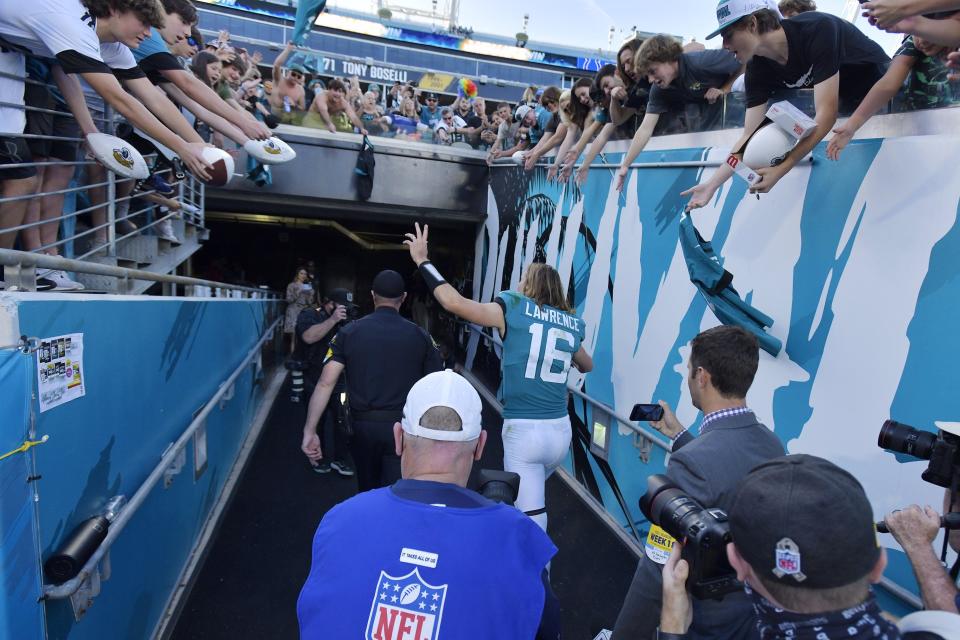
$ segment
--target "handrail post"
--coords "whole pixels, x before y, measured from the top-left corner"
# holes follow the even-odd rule
[[[111,171],[107,171],[107,194],[106,198],[107,216],[107,231],[108,247],[107,256],[116,256],[116,204],[115,200],[116,196],[116,185],[115,174]]]
[[[198,196],[196,200],[198,204],[197,207],[199,211],[199,217],[198,221],[201,227],[206,228],[205,223],[205,185],[201,183],[194,177],[192,179],[195,192]]]

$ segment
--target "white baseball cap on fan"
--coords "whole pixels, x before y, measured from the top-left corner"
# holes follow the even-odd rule
[[[718,24],[718,28],[707,36],[706,39],[711,39],[720,34],[721,31],[736,22],[742,18],[762,9],[768,9],[773,11],[780,17],[782,17],[777,4],[774,0],[720,0],[716,9]]]

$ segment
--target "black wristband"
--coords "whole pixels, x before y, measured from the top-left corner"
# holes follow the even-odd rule
[[[433,264],[428,260],[420,264],[418,268],[420,273],[424,279],[431,292],[441,285],[446,283],[446,281]]]
[[[656,631],[656,636],[655,636],[657,640],[685,640],[690,637],[688,633],[680,634],[671,633],[663,632],[658,627]]]

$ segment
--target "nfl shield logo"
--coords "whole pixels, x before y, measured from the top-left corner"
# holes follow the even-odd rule
[[[777,566],[780,571],[785,574],[795,574],[800,568],[800,556],[790,551],[782,550],[777,550]]]
[[[806,577],[801,570],[801,556],[799,547],[794,541],[789,538],[783,538],[777,543],[775,551],[775,566],[772,572],[779,578],[789,575],[799,582],[803,581]]]
[[[438,640],[446,592],[449,585],[438,586],[427,584],[421,577],[417,568],[401,577],[390,576],[382,570],[380,575],[372,603],[365,636],[365,640]]]

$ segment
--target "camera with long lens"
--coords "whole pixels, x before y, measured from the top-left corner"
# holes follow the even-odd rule
[[[480,469],[477,473],[476,492],[494,502],[504,503],[509,506],[513,506],[516,500],[519,491],[520,477],[518,473],[486,469]]]
[[[923,480],[932,484],[947,488],[954,486],[954,479],[960,476],[960,427],[943,427],[936,433],[921,430],[893,420],[886,420],[882,425],[878,438],[878,446],[886,450],[929,461],[927,468],[920,476]]]
[[[662,474],[649,476],[647,493],[640,499],[640,508],[648,520],[662,528],[677,541],[685,541],[682,550],[682,557],[689,564],[689,573],[686,584],[688,591],[697,599],[721,599],[726,594],[742,590],[742,583],[737,580],[736,573],[727,560],[726,546],[731,540],[727,514],[721,509],[705,508],[690,497]]]

